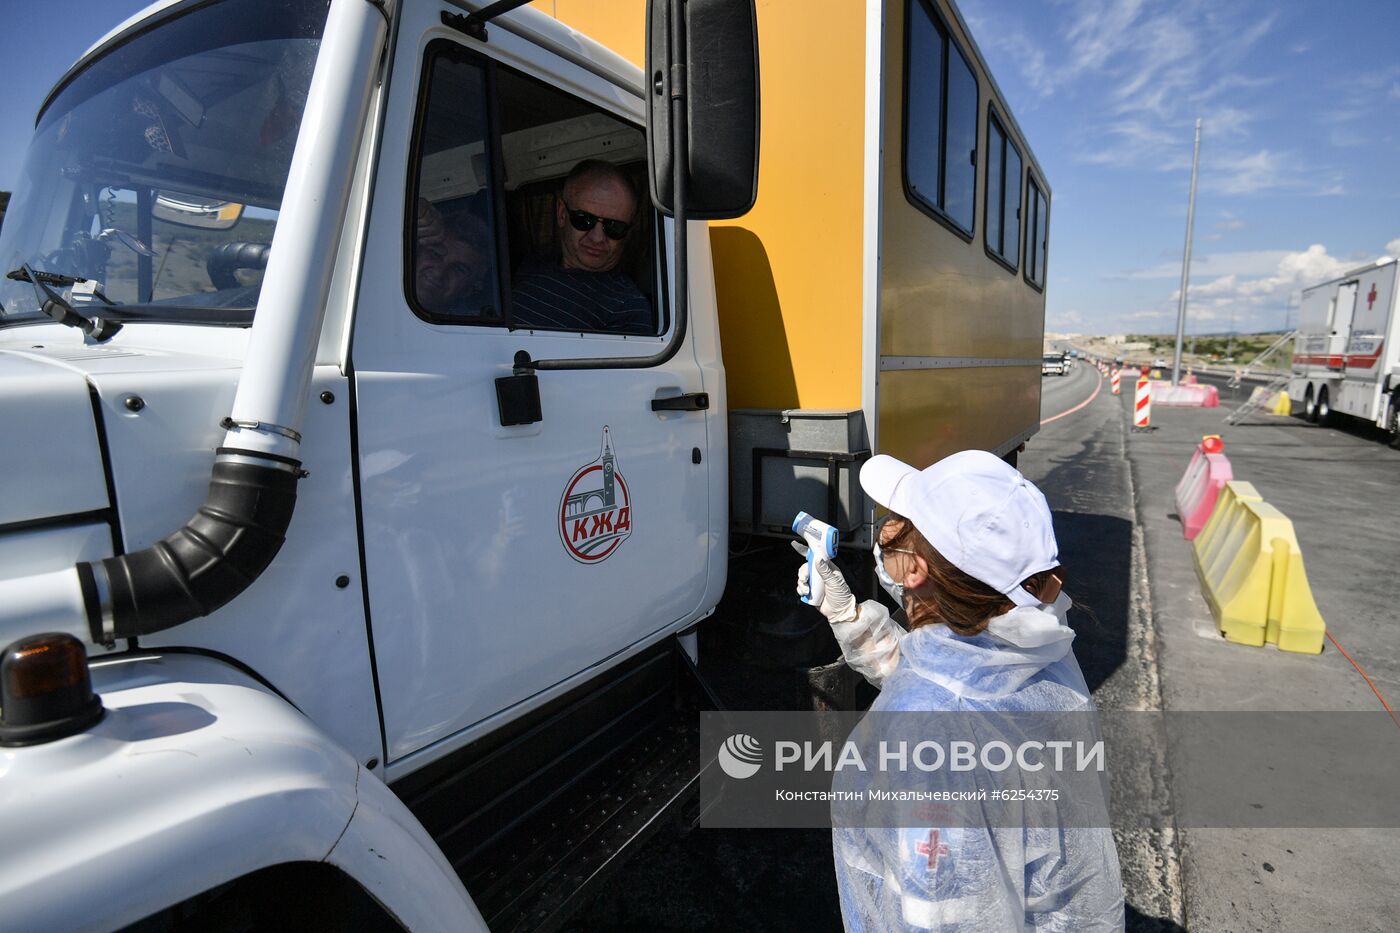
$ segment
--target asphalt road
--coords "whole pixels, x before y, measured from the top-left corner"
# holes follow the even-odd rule
[[[1205,377],[1221,387],[1221,409],[1153,409],[1152,432],[1128,434],[1127,446],[1147,574],[1148,607],[1156,643],[1163,710],[1264,711],[1275,717],[1295,711],[1355,711],[1384,729],[1374,745],[1353,740],[1359,719],[1343,719],[1331,733],[1296,747],[1296,755],[1345,775],[1366,770],[1378,755],[1394,755],[1400,728],[1390,731],[1383,704],[1400,699],[1400,669],[1393,611],[1400,594],[1394,544],[1400,521],[1400,452],[1389,450],[1376,430],[1350,422],[1321,428],[1296,418],[1256,413],[1237,426],[1224,424],[1224,416],[1245,397],[1225,388],[1223,377]],[[1281,811],[1269,786],[1282,778],[1260,769],[1256,805],[1271,828],[1183,827],[1175,836],[1183,921],[1191,930],[1394,930],[1400,904],[1393,868],[1400,860],[1400,829],[1380,827],[1339,828],[1321,814],[1337,796],[1334,780],[1311,779],[1305,788],[1313,804]],[[1228,644],[1219,635],[1200,589],[1175,511],[1173,490],[1202,434],[1221,433],[1235,478],[1251,482],[1266,501],[1290,518],[1302,551],[1312,595],[1327,624],[1328,637],[1319,656]],[[1169,749],[1163,782],[1178,790],[1177,763]],[[1393,775],[1376,793],[1393,793]],[[1119,403],[1126,424],[1129,401]]]
[[[1235,427],[1222,424],[1228,409],[1156,409],[1151,433],[1130,432],[1131,387],[1115,398],[1093,367],[1080,363],[1065,377],[1042,377],[1042,428],[1021,456],[1020,467],[1045,492],[1053,510],[1073,611],[1074,651],[1101,710],[1382,710],[1380,696],[1400,701],[1400,652],[1393,621],[1400,592],[1394,544],[1400,523],[1400,456],[1364,426],[1318,427],[1292,418],[1258,415]],[[1131,931],[1392,930],[1400,913],[1400,886],[1394,885],[1393,866],[1400,863],[1400,831],[1391,829],[1205,829],[1173,827],[1116,831]],[[577,930],[841,930],[827,831],[662,831],[578,916]],[[1249,480],[1295,523],[1317,603],[1345,656],[1331,641],[1319,657],[1225,644],[1214,631],[1176,518],[1172,490],[1203,433],[1222,433],[1237,476]],[[702,626],[702,666],[721,688],[778,708],[792,701],[791,672],[708,648]],[[1115,811],[1126,801],[1171,801],[1176,763],[1168,746],[1149,744],[1110,763]],[[774,583],[763,604],[745,607],[758,617],[791,599],[786,586]],[[1311,750],[1345,762],[1344,735],[1334,747]],[[764,563],[762,549],[735,567]]]
[[[1121,418],[1107,388],[1093,367],[1078,363],[1069,375],[1042,377],[1042,418],[1048,420],[1021,458],[1021,469],[1045,491],[1054,511],[1059,542],[1077,607],[1069,616],[1077,634],[1075,652],[1101,708],[1154,708],[1158,701],[1155,662],[1147,620],[1133,586],[1133,500]],[[579,914],[572,930],[650,930],[841,931],[828,831],[682,830],[668,828],[647,844]],[[1158,837],[1120,833],[1119,846],[1129,900],[1130,931],[1179,930],[1170,918],[1180,912],[1176,862]],[[707,643],[702,625],[701,665],[723,697],[741,702],[745,709],[790,705],[795,687],[790,673],[732,653],[732,641]],[[764,606],[730,607],[729,616],[762,615],[792,600],[786,576],[779,573]],[[736,573],[751,565],[764,566],[762,551],[734,565]],[[792,563],[783,543],[773,558]]]

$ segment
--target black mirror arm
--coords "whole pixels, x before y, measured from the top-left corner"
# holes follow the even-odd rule
[[[462,32],[470,37],[483,42],[487,41],[486,23],[495,17],[524,5],[531,0],[499,0],[469,14],[465,15],[442,11],[441,18],[443,24]]]

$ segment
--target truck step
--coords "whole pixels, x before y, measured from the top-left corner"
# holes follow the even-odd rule
[[[699,711],[716,708],[715,700],[672,638],[491,735],[393,787],[443,847],[492,931],[556,929],[641,842],[669,819],[678,819],[699,791]]]

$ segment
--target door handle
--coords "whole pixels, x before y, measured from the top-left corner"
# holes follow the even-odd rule
[[[709,397],[707,392],[699,392],[661,398],[654,398],[651,402],[651,409],[656,412],[663,411],[700,411],[709,409]]]

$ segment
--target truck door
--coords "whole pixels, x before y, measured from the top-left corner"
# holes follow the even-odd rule
[[[1349,342],[1359,283],[1352,280],[1339,286],[1332,315],[1331,332],[1328,353],[1328,364],[1330,368],[1343,368],[1345,360],[1346,348]]]
[[[540,421],[503,425],[495,380],[510,375],[517,350],[539,359],[647,356],[664,347],[670,328],[661,223],[642,193],[631,216],[580,195],[623,178],[637,191],[646,192],[642,104],[594,72],[546,52],[512,30],[492,28],[489,47],[440,26],[435,10],[406,7],[379,155],[352,345],[368,599],[389,755],[391,762],[530,698],[687,618],[704,596],[710,537],[705,410],[653,410],[652,400],[700,393],[705,387],[691,346],[657,367],[540,372]],[[585,226],[599,252],[620,249],[618,265],[600,278],[561,273],[565,241]],[[581,306],[619,295],[626,314],[584,321]],[[593,180],[569,193],[561,187],[568,171],[584,159],[597,160]],[[638,295],[644,300],[644,323],[633,313]]]

